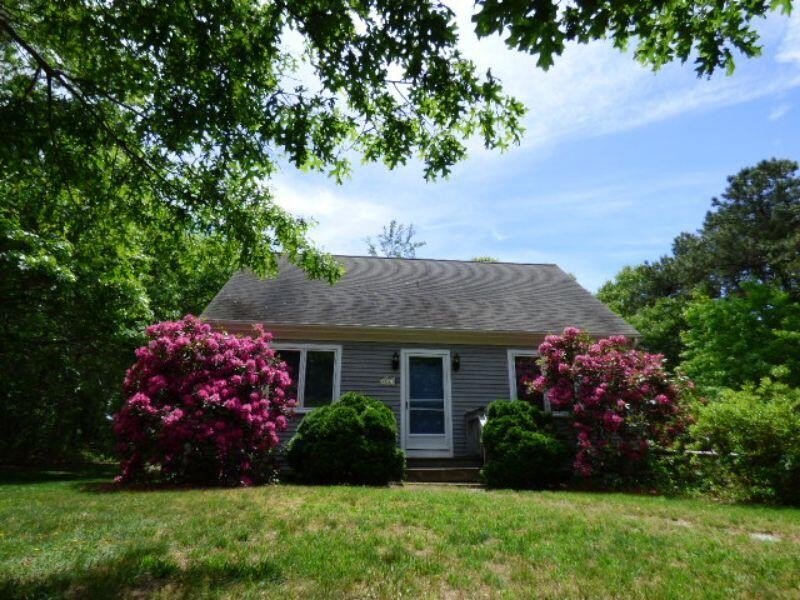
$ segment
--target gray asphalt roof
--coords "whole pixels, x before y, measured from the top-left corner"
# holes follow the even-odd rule
[[[337,260],[346,268],[346,274],[333,286],[321,281],[309,280],[301,270],[282,259],[277,278],[263,280],[247,270],[234,274],[205,310],[202,316],[209,319],[252,321],[279,324],[474,331],[505,331],[543,333],[557,333],[567,326],[577,326],[594,334],[638,335],[634,328],[610,310],[555,264],[486,263],[470,261],[337,256]]]

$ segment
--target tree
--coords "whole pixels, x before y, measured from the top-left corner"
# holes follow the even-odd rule
[[[776,286],[751,282],[743,284],[741,293],[722,298],[700,297],[688,304],[685,313],[687,327],[681,334],[684,347],[682,369],[699,384],[704,386],[738,388],[748,383],[755,384],[772,373],[777,366],[785,369],[785,382],[800,387],[800,303]]]
[[[701,285],[715,296],[723,296],[741,291],[743,282],[753,281],[774,285],[800,299],[800,173],[797,161],[772,159],[763,161],[728,178],[728,187],[721,197],[712,199],[712,210],[707,213],[702,227],[697,234],[684,234],[676,239],[674,246],[675,263],[684,271],[678,274],[684,285]]]
[[[671,255],[663,257],[656,262],[623,268],[612,281],[605,283],[598,292],[598,298],[633,324],[642,334],[642,344],[646,349],[665,354],[671,367],[677,366],[684,346],[680,333],[689,327],[683,314],[695,295],[711,298],[734,298],[747,292],[749,282],[761,283],[785,291],[794,302],[800,299],[800,173],[796,162],[771,158],[728,178],[728,187],[720,198],[712,198],[712,209],[706,215],[702,226],[696,233],[683,233],[675,238]]]
[[[499,262],[498,259],[490,256],[476,256],[471,259],[471,261],[475,262],[490,263],[494,263]]]
[[[413,241],[416,231],[414,224],[405,225],[400,223],[393,219],[388,226],[383,226],[383,232],[377,236],[377,240],[375,243],[369,236],[366,240],[368,247],[368,252],[370,256],[379,256],[399,258],[415,258],[417,248],[423,247],[427,242],[421,242]]]

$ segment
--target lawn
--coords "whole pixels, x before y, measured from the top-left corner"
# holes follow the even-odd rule
[[[275,486],[241,489],[119,491],[95,474],[7,473],[0,482],[0,597],[303,597],[553,597],[626,597],[661,598],[800,597],[800,510],[718,505],[708,502],[612,494],[492,491],[444,488],[377,488]]]

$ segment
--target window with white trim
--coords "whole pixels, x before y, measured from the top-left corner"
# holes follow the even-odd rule
[[[299,411],[308,410],[334,402],[339,398],[341,353],[341,346],[298,344],[273,344],[277,357],[285,362],[292,380],[292,385],[289,391],[297,400],[297,407]]]
[[[544,393],[532,390],[532,382],[542,373],[537,361],[539,357],[537,351],[533,350],[511,349],[508,353],[508,370],[511,399],[525,400],[533,404],[546,412],[550,411],[549,401]]]

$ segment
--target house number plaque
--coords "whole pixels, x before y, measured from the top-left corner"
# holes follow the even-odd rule
[[[388,386],[392,386],[396,385],[396,378],[393,376],[385,376],[380,379],[380,385]]]

